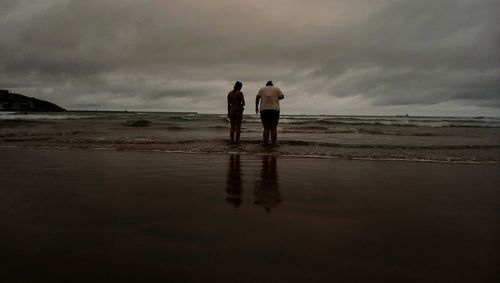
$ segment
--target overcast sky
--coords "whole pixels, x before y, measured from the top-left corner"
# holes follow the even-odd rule
[[[496,0],[280,0],[163,0],[0,0],[0,87],[48,100],[70,109],[87,109],[193,111],[204,113],[223,113],[226,109],[226,95],[236,80],[242,81],[249,112],[253,110],[256,91],[270,79],[284,91],[286,97],[282,104],[282,113],[292,114],[380,114],[500,116],[500,2]]]

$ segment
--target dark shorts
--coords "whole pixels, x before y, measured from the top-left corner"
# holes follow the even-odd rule
[[[260,110],[260,115],[262,123],[263,124],[265,128],[269,128],[273,129],[277,127],[279,121],[280,111],[276,110],[262,110],[261,112]]]

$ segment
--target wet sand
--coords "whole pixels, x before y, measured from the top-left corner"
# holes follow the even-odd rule
[[[345,282],[500,282],[500,164],[444,164],[413,162],[358,161],[219,154],[186,154],[84,150],[24,149],[1,148],[0,153],[0,274],[3,282]]]

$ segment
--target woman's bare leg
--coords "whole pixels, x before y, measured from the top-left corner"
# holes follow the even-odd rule
[[[233,144],[234,142],[235,126],[236,122],[234,118],[230,118],[231,125],[230,134],[230,139]]]
[[[237,118],[235,123],[235,127],[236,137],[235,142],[238,143],[240,142],[240,136],[241,130],[242,118]]]

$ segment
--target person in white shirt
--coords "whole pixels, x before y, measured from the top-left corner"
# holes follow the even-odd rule
[[[280,111],[280,105],[279,101],[284,98],[284,94],[282,92],[279,88],[274,86],[272,81],[268,81],[265,87],[262,87],[258,92],[256,97],[255,106],[256,113],[259,113],[259,104],[260,106],[260,115],[262,123],[264,127],[263,136],[263,140],[264,144],[268,144],[269,136],[271,135],[272,144],[276,146],[277,136],[277,126],[279,121]]]

